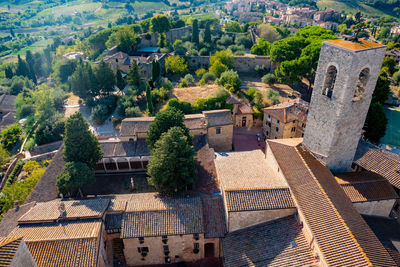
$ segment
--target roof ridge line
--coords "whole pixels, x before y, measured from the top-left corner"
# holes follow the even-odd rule
[[[298,146],[294,146],[295,150],[298,154],[300,158],[303,162],[308,171],[311,175],[313,179],[317,184],[323,194],[326,198],[333,209],[338,216],[340,220],[347,230],[350,236],[351,237],[369,265],[369,266],[373,266],[369,258],[363,249],[345,221],[342,216],[336,208],[331,199],[319,182],[305,160],[304,159],[298,149]]]

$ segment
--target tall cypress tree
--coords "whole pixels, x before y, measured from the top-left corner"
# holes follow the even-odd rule
[[[36,74],[34,70],[35,61],[32,52],[29,50],[27,50],[26,55],[26,60],[28,68],[28,76],[35,84],[37,83]]]
[[[18,55],[18,61],[17,66],[16,75],[21,76],[29,77],[28,76],[29,72],[27,64],[25,60],[21,59],[20,55]]]
[[[152,79],[153,83],[154,82],[158,80],[159,76],[160,76],[161,68],[159,61],[155,60],[154,58],[151,65]]]
[[[192,29],[192,42],[196,44],[200,43],[199,42],[199,35],[198,20],[196,19],[193,20]]]
[[[14,74],[13,70],[11,66],[7,66],[5,69],[5,77],[9,79],[13,79],[11,78],[15,75]]]
[[[125,80],[123,79],[121,70],[119,69],[117,69],[116,76],[116,84],[119,89],[122,90],[124,89],[126,84],[125,85]]]
[[[154,112],[154,108],[152,99],[152,95],[150,86],[147,82],[146,85],[146,96],[147,110],[149,115],[152,115]]]
[[[210,24],[208,23],[206,23],[204,35],[204,42],[207,43],[211,43],[211,35]]]

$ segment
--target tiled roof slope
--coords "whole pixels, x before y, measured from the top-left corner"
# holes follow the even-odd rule
[[[262,267],[267,266],[313,266],[313,260],[312,253],[304,236],[293,215],[279,219],[229,233],[222,240],[222,246],[224,255],[223,259],[225,267],[252,266]]]
[[[196,195],[181,195],[167,196],[156,193],[142,193],[138,194],[133,194],[131,199],[128,201],[125,214],[123,216],[122,221],[121,238],[129,238],[151,236],[170,235],[204,233],[203,214],[202,206],[200,197]]]
[[[204,116],[207,118],[208,126],[208,127],[212,127],[228,125],[233,124],[233,120],[232,116],[231,111],[227,109],[226,109],[221,110],[203,111]]]
[[[395,261],[399,267],[400,265],[400,254],[392,242],[400,243],[400,225],[395,219],[380,217],[372,216],[368,216],[364,215],[363,217],[364,219],[374,232],[383,245]]]
[[[301,145],[291,146],[272,141],[267,141],[288,183],[300,214],[304,216],[304,221],[311,231],[315,241],[321,252],[322,259],[328,266],[397,266],[393,260],[354,207],[329,170],[311,155],[307,149]]]
[[[31,241],[59,240],[71,239],[92,238],[97,238],[100,233],[102,224],[101,220],[78,220],[76,221],[47,223],[35,224],[30,224],[20,225],[13,230],[8,237],[23,237],[24,241],[28,242]]]
[[[336,174],[336,181],[340,184],[342,188],[353,203],[358,202],[373,201],[393,199],[398,199],[399,197],[389,182],[382,177],[374,173],[366,171],[356,172],[344,173]]]
[[[39,203],[30,210],[17,221],[20,223],[51,222],[55,221],[60,217],[60,213],[58,209],[60,204],[64,204],[66,212],[64,219],[89,218],[102,218],[103,215],[107,207],[108,207],[109,199],[103,198],[94,198],[90,199],[75,200],[67,201],[63,201],[59,199],[43,203]]]
[[[227,231],[225,216],[225,211],[224,204],[221,194],[216,196],[206,196],[202,197],[203,209],[204,214],[205,238],[212,238],[223,237]]]
[[[0,266],[10,266],[22,240],[21,236],[16,238],[4,238],[0,239]]]
[[[275,189],[271,189],[249,190],[225,191],[225,194],[227,203],[228,211],[232,212],[237,211],[269,210],[274,209],[280,209],[295,208],[295,205],[292,199],[290,192],[288,188],[279,188]]]
[[[0,237],[5,237],[16,227],[17,227],[18,223],[18,219],[21,217],[33,207],[36,203],[37,202],[32,202],[25,204],[13,209],[8,210],[4,215],[3,213],[2,219],[0,223]]]
[[[34,202],[32,201],[40,202],[44,202],[56,199],[58,195],[58,189],[56,185],[56,178],[61,172],[65,164],[66,164],[63,158],[63,150],[64,144],[59,149],[46,169],[44,173],[30,194],[25,201],[25,203]]]
[[[84,239],[54,240],[50,241],[27,242],[27,246],[33,257],[38,267],[66,267],[73,266],[78,267],[97,266],[99,242],[97,238],[86,238]]]
[[[362,141],[359,144],[354,161],[354,163],[366,170],[374,172],[382,176],[388,180],[392,185],[399,189],[400,189],[400,156],[384,150],[379,149],[379,148]]]
[[[103,158],[110,157],[132,157],[149,156],[150,154],[149,149],[148,151],[147,143],[145,139],[139,139],[135,142],[116,140],[111,141],[107,140],[103,140],[99,142],[101,148],[103,152]]]

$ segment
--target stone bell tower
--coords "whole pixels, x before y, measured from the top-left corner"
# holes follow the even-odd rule
[[[349,170],[353,161],[366,117],[385,53],[386,46],[363,40],[357,42],[340,39],[339,40],[325,41],[322,45],[307,121],[303,143],[311,152],[333,172],[340,172]]]

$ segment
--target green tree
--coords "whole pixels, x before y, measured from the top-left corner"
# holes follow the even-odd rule
[[[199,33],[198,20],[196,19],[194,19],[192,25],[192,36],[191,41],[196,44],[200,43],[199,42]]]
[[[222,73],[223,73],[228,70],[228,67],[225,65],[218,59],[219,60],[214,61],[214,63],[210,66],[209,71],[210,72],[214,74],[215,76],[220,77]]]
[[[62,135],[64,134],[65,126],[65,120],[62,114],[59,113],[54,115],[50,118],[44,122],[40,123],[36,131],[35,138],[35,142],[39,145],[47,144],[55,141],[62,140]]]
[[[372,96],[372,102],[378,102],[382,104],[383,105],[386,100],[387,100],[389,96],[391,91],[390,88],[390,82],[387,76],[383,73],[379,75],[375,89]]]
[[[382,104],[378,102],[372,102],[368,111],[367,117],[364,125],[364,129],[365,131],[364,136],[369,140],[375,143],[378,143],[381,138],[385,135],[386,130],[386,126],[388,122],[384,109]]]
[[[9,151],[11,151],[17,143],[22,133],[22,129],[20,125],[17,123],[15,123],[11,125],[2,130],[0,134],[0,142],[4,148],[8,150]]]
[[[19,54],[18,57],[18,59],[16,73],[17,76],[22,76],[29,77],[29,69],[27,64],[26,61],[21,58]]]
[[[176,191],[184,189],[195,181],[195,163],[194,158],[195,152],[191,144],[191,140],[186,134],[185,130],[180,127],[172,127],[167,132],[162,134],[159,140],[156,142],[154,147],[151,152],[151,157],[148,166],[149,183],[154,186],[157,190],[166,191]]]
[[[60,192],[61,193],[66,196],[75,196],[80,192],[82,196],[81,190],[82,188],[95,182],[94,172],[85,163],[79,162],[67,162],[63,168],[62,172],[57,176],[57,186]]]
[[[14,77],[14,72],[11,66],[9,64],[7,67],[6,65],[5,72],[5,78],[10,79],[12,79],[13,75]]]
[[[184,130],[185,134],[190,142],[191,145],[192,141],[192,138],[188,130],[184,124],[184,115],[181,111],[174,108],[168,108],[168,109],[158,112],[153,122],[150,124],[148,133],[147,134],[147,141],[149,149],[152,150],[154,147],[156,142],[164,132],[166,132],[171,128],[175,126],[180,127]]]
[[[188,66],[184,58],[177,56],[169,56],[165,61],[165,68],[167,73],[173,73],[182,76],[188,71]]]
[[[385,66],[388,70],[391,77],[394,73],[395,73],[397,64],[395,60],[393,58],[389,57],[385,57],[382,63],[382,68],[385,68]]]
[[[158,60],[153,59],[151,66],[152,80],[153,81],[155,82],[156,81],[159,79],[161,72],[161,68],[160,64]]]
[[[124,78],[122,77],[122,73],[120,69],[117,69],[116,76],[115,75],[116,79],[116,84],[118,88],[122,91],[125,87],[126,84]]]
[[[28,70],[28,75],[29,79],[30,79],[36,84],[37,82],[35,70],[34,71],[35,61],[32,52],[29,50],[27,50],[26,53],[26,59]]]
[[[166,45],[166,37],[165,33],[159,33],[159,39],[157,44],[160,48],[164,48]]]
[[[8,162],[9,156],[9,155],[8,151],[1,146],[0,147],[0,167],[3,168],[4,168],[4,165]]]
[[[270,73],[265,75],[262,78],[262,82],[269,85],[274,85],[272,84],[276,83],[276,76],[274,74]]]
[[[281,37],[277,30],[272,26],[266,24],[262,24],[257,26],[257,30],[259,37],[264,39],[269,42],[272,43],[280,39]]]
[[[110,63],[104,62],[106,61],[101,61],[95,70],[95,75],[98,89],[102,95],[106,95],[109,94],[114,91],[115,80],[115,76],[109,64]]]
[[[151,89],[148,83],[146,83],[146,101],[148,114],[151,115],[154,113],[154,108],[153,104],[152,95]]]
[[[64,151],[63,150],[65,162],[82,162],[88,165],[90,169],[94,169],[97,163],[102,157],[103,154],[97,139],[89,129],[89,125],[83,117],[81,113],[77,112],[68,118],[65,124]]]
[[[204,36],[204,41],[206,44],[210,44],[211,42],[211,36],[210,23],[206,23],[205,27]]]
[[[81,98],[86,99],[89,97],[93,97],[99,95],[100,93],[99,87],[97,85],[97,80],[95,75],[90,64],[90,63],[81,62],[76,68],[70,78],[70,82],[71,90],[73,93]]]
[[[228,90],[233,93],[238,93],[240,90],[241,85],[241,81],[237,72],[232,70],[228,70],[227,72],[226,70],[216,82],[219,85],[224,86],[225,89]]]
[[[128,84],[132,87],[136,87],[140,85],[142,81],[141,75],[141,71],[135,60],[132,63],[131,67],[128,74],[127,75]]]
[[[224,26],[225,31],[228,32],[235,32],[239,33],[242,32],[242,29],[239,23],[235,21],[231,21],[233,22],[227,22]]]
[[[170,30],[171,27],[169,19],[166,15],[159,14],[151,18],[150,25],[151,23],[151,30],[154,32],[160,33],[164,33]]]
[[[126,26],[123,26],[116,31],[110,35],[106,43],[107,47],[111,47],[114,45],[118,45],[119,50],[126,53],[131,55],[134,51],[139,39],[139,36],[132,31],[132,29]]]
[[[271,44],[267,41],[262,38],[260,38],[257,43],[253,45],[251,49],[251,53],[257,55],[269,55],[271,46]]]
[[[230,69],[234,68],[233,67],[234,58],[232,52],[229,50],[224,50],[216,52],[213,56],[210,57],[210,66],[212,66],[213,65],[215,61],[220,60],[221,63],[225,65]]]

